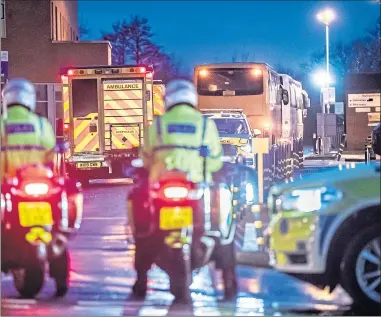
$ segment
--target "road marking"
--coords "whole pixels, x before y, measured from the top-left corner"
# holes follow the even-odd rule
[[[5,303],[3,304],[2,302],[1,307],[2,305],[2,309],[30,309],[31,306],[30,305],[14,304],[9,304]]]
[[[21,299],[13,298],[4,298],[0,301],[3,303],[10,304],[35,304],[38,302],[34,299]]]
[[[127,299],[125,300],[105,301],[84,301],[80,300],[75,303],[79,306],[105,306],[109,307],[111,306],[115,307],[116,306],[129,306],[127,307],[133,306],[131,305],[140,307],[144,305],[145,304],[145,300],[137,301],[131,301]]]

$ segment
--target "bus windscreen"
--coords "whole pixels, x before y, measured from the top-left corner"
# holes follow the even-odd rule
[[[208,69],[198,73],[197,86],[198,94],[204,96],[216,96],[233,95],[237,96],[254,95],[258,95],[263,93],[263,76],[261,72],[259,74],[256,69],[244,68],[228,68],[226,69]]]

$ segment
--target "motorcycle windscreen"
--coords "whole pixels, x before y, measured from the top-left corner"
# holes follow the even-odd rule
[[[139,147],[140,143],[143,123],[143,81],[140,79],[126,79],[122,80],[106,80],[103,82],[104,110],[105,136],[105,151],[120,150],[126,150]]]
[[[99,146],[98,111],[97,80],[95,79],[72,79],[72,87],[71,91],[72,95],[73,125],[74,130],[73,132],[74,152],[99,152]]]

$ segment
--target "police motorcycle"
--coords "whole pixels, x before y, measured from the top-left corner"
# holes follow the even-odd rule
[[[244,174],[254,172],[245,165],[230,163],[231,159],[227,158],[223,168],[213,184],[203,183],[193,183],[187,180],[187,175],[180,171],[175,170],[165,173],[156,183],[149,183],[147,170],[143,168],[141,159],[134,160],[127,176],[132,178],[134,183],[128,192],[127,198],[128,218],[127,230],[132,234],[135,241],[135,267],[137,275],[137,281],[132,289],[135,296],[144,297],[147,290],[147,273],[153,263],[157,265],[168,274],[170,281],[170,291],[175,298],[174,303],[191,303],[190,288],[192,280],[192,272],[211,262],[215,263],[216,269],[221,269],[225,288],[225,299],[229,300],[235,297],[237,291],[235,247],[236,217],[239,210],[246,202],[241,200],[241,191],[245,186]],[[200,153],[203,158],[204,181],[206,178],[206,159],[209,155],[209,148],[201,145]],[[148,197],[143,196],[148,187]]]
[[[44,285],[46,267],[49,267],[49,274],[56,282],[56,296],[63,296],[68,292],[69,262],[68,239],[74,235],[82,224],[83,196],[80,184],[68,179],[65,169],[64,154],[68,146],[66,142],[56,144],[56,160],[53,168],[42,165],[32,165],[22,168],[17,171],[16,177],[5,180],[1,187],[1,262],[2,272],[12,274],[15,288],[22,297],[29,298],[35,297]]]

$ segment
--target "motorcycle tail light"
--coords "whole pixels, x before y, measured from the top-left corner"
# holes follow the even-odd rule
[[[49,185],[45,183],[28,183],[30,184],[26,184],[24,188],[26,194],[32,196],[36,196],[45,195],[48,193],[49,189]]]
[[[167,186],[163,186],[158,192],[154,191],[154,197],[160,196],[165,199],[178,201],[181,200],[198,200],[202,198],[203,194],[203,189],[201,188],[195,188],[190,184],[168,184]]]
[[[170,187],[164,188],[164,196],[169,199],[183,199],[187,197],[188,195],[188,188],[179,186],[175,186],[177,187]]]
[[[6,204],[5,198],[3,194],[1,194],[1,212],[2,220],[3,220],[5,212]]]

